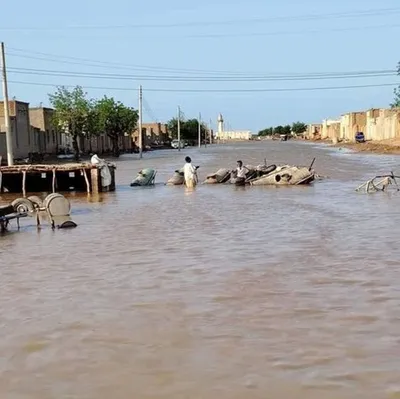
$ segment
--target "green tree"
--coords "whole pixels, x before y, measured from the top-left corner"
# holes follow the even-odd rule
[[[300,135],[307,131],[307,125],[301,122],[294,122],[291,129],[293,133]]]
[[[133,132],[137,126],[138,116],[138,112],[132,108],[126,106],[120,102],[105,96],[100,100],[96,101],[94,105],[94,115],[97,119],[97,123],[94,123],[93,128],[95,130],[106,133],[111,140],[112,144],[112,151],[114,156],[118,157],[120,154],[119,141],[119,137],[127,133],[129,134]]]
[[[264,130],[259,131],[258,136],[263,137],[268,136],[272,136],[274,134],[274,130],[271,126],[270,128],[262,129]]]
[[[290,136],[292,132],[291,127],[290,125],[285,125],[283,128],[283,134]]]
[[[173,118],[167,122],[167,129],[173,139],[176,139],[178,135],[178,120],[177,118]],[[182,126],[182,120],[181,122],[181,128]]]
[[[53,120],[56,127],[62,132],[71,136],[74,153],[76,161],[79,161],[80,153],[78,137],[84,135],[87,124],[87,117],[90,107],[90,103],[87,98],[87,95],[79,85],[70,91],[64,87],[58,87],[56,92],[53,94],[49,94],[49,99],[51,104],[54,109]]]
[[[284,127],[280,125],[278,127],[277,125],[274,129],[274,135],[278,135],[285,134],[284,131]]]
[[[391,105],[392,108],[400,108],[400,86],[394,90],[394,95],[395,95],[393,103]],[[400,63],[399,61],[397,68],[397,72],[400,77]]]
[[[85,137],[89,140],[89,149],[91,153],[92,151],[92,146],[91,139],[96,136],[99,136],[102,132],[102,130],[99,121],[100,121],[99,116],[98,110],[96,106],[96,102],[94,100],[90,100],[89,102],[88,113],[86,119],[86,124],[84,133]]]
[[[190,119],[186,120],[182,118],[180,121],[180,132],[181,140],[185,140],[191,142],[198,142],[198,119]],[[178,122],[177,118],[173,118],[167,123],[168,131],[170,132],[173,139],[178,139]],[[201,124],[201,140],[203,141],[207,136],[207,127],[203,124]]]

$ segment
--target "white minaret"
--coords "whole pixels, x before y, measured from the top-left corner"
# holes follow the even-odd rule
[[[224,129],[224,122],[223,117],[221,113],[219,113],[218,118],[218,138],[222,138],[223,133]]]

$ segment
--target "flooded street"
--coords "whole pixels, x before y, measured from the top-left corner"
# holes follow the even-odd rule
[[[73,220],[79,224],[77,229],[52,231],[47,224],[38,232],[32,218],[21,220],[22,229],[0,237],[0,397],[10,399],[53,399],[68,398],[91,399],[248,399],[291,398],[295,399],[400,398],[400,216],[400,193],[357,194],[354,189],[370,177],[398,169],[400,158],[394,156],[358,155],[304,143],[268,141],[214,146],[203,149],[168,150],[145,154],[141,162],[136,155],[124,155],[117,163],[117,191],[89,199],[84,195],[71,196]],[[246,164],[273,163],[309,164],[316,156],[315,168],[318,173],[330,177],[309,187],[243,187],[199,185],[194,191],[158,184],[153,188],[132,188],[128,185],[142,167],[155,167],[158,171],[156,182],[164,182],[182,165],[187,154],[199,168],[200,179],[221,167],[235,167],[238,158]]]

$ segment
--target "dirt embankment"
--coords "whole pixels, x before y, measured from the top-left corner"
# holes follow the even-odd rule
[[[348,148],[358,152],[364,152],[382,154],[387,154],[400,155],[400,139],[388,139],[390,140],[375,141],[371,141],[363,143],[346,143],[342,142],[334,145],[337,147]]]

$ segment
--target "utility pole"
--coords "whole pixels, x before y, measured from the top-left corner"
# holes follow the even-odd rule
[[[209,134],[210,146],[212,143],[212,120],[210,117],[210,121]]]
[[[3,93],[4,105],[4,116],[5,122],[6,136],[7,156],[8,166],[12,166],[14,164],[13,147],[12,135],[10,123],[9,106],[8,96],[7,77],[6,71],[5,52],[5,47],[3,42],[1,42],[1,58],[2,80]]]
[[[182,150],[181,149],[181,138],[180,123],[181,113],[180,108],[178,105],[177,122],[177,126],[178,144],[178,151]]]
[[[198,148],[201,148],[201,113],[199,113],[198,124]]]
[[[142,92],[142,87],[140,84],[139,89],[139,114],[138,133],[139,153],[140,159],[142,158],[143,146],[142,126],[142,116],[143,112],[142,105],[142,101],[143,97]]]

